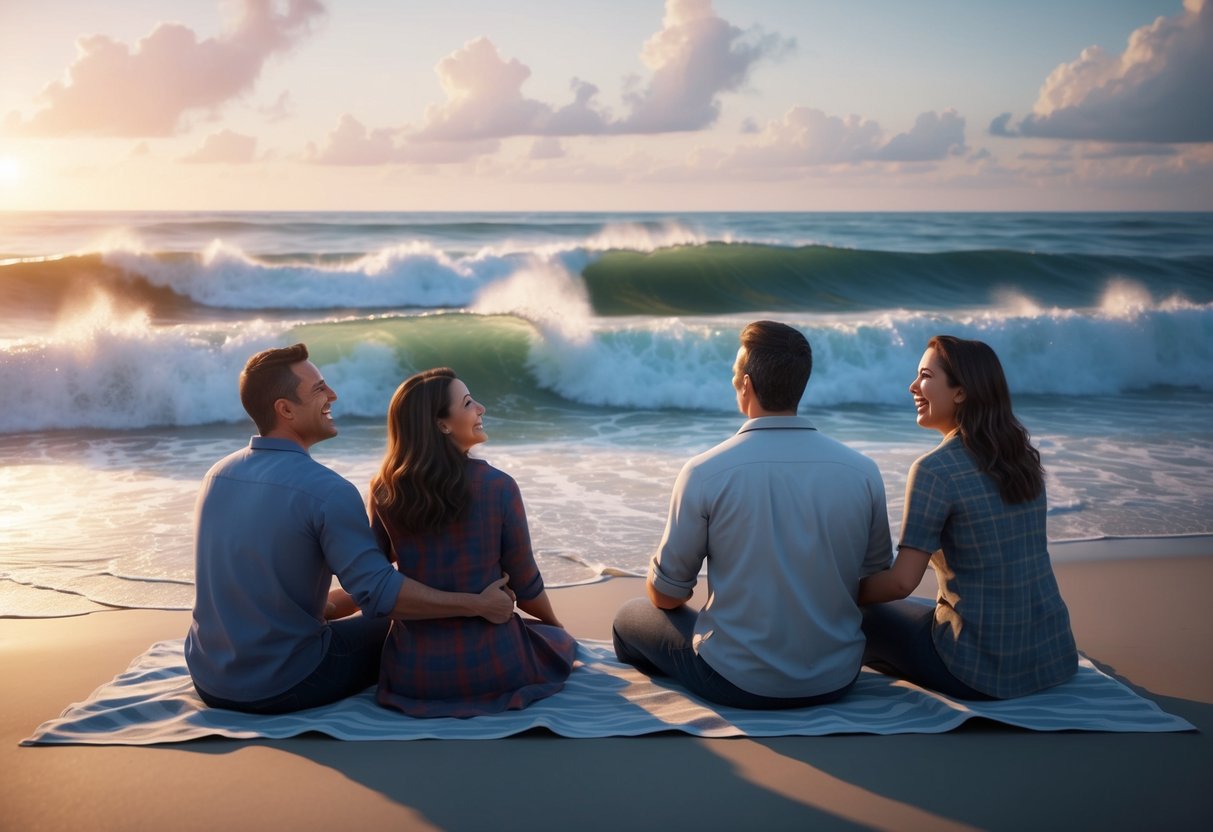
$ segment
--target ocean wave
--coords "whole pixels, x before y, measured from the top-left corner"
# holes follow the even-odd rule
[[[786,247],[716,243],[648,252],[612,251],[590,263],[583,272],[593,310],[600,315],[657,314],[711,314],[758,311],[850,312],[906,308],[929,310],[980,308],[996,305],[1008,290],[1030,298],[1039,305],[1069,309],[1090,307],[1098,302],[1109,279],[1119,279],[1148,284],[1154,298],[1180,296],[1195,303],[1213,302],[1213,257],[1163,258],[1065,254],[1044,254],[999,250],[916,253],[842,249],[824,246]]]
[[[304,340],[340,398],[335,409],[341,414],[379,418],[394,387],[408,374],[430,366],[452,365],[486,403],[511,399],[537,406],[565,405],[630,409],[729,412],[736,408],[729,378],[743,316],[605,319],[576,314],[578,300],[548,293],[551,306],[526,318],[492,311],[373,316],[309,323],[258,320],[222,325],[157,327],[145,315],[118,313],[103,299],[49,336],[18,340],[0,350],[0,383],[8,394],[0,432],[85,427],[118,429],[244,421],[234,382],[248,355],[266,347]],[[1016,395],[1076,396],[1109,394],[1167,386],[1213,390],[1213,305],[1170,304],[1140,305],[1141,297],[1114,293],[1104,306],[1088,312],[1064,311],[952,313],[902,312],[852,316],[784,316],[809,336],[816,366],[805,399],[815,407],[846,403],[901,404],[927,339],[942,332],[985,340],[999,353]]]
[[[537,272],[560,277],[560,294],[580,296],[592,316],[684,316],[747,313],[865,313],[881,310],[949,311],[1002,308],[1010,297],[1039,309],[1088,309],[1101,303],[1110,282],[1137,284],[1150,304],[1172,299],[1197,304],[1213,303],[1213,256],[1191,256],[1178,258],[1042,254],[995,250],[936,253],[903,253],[810,246],[794,248],[746,243],[701,242],[687,230],[616,227],[576,246],[548,245],[519,250],[502,243],[459,256],[419,241],[382,248],[366,254],[307,258],[259,257],[218,241],[195,253],[146,252],[125,244],[100,253],[57,258],[27,258],[0,265],[0,295],[11,318],[54,319],[81,296],[100,290],[119,308],[146,310],[154,321],[200,320],[225,314],[302,311],[476,308],[487,294],[495,297],[495,312],[527,314],[535,299],[510,290],[518,308],[501,308],[502,288]]]

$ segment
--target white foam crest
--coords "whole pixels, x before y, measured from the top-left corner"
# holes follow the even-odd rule
[[[489,285],[482,290],[472,305],[471,310],[480,314],[511,314],[527,319],[538,325],[547,337],[582,344],[589,338],[592,310],[584,283],[558,263],[534,256],[527,266],[516,271],[507,278]]]
[[[1000,312],[1009,316],[1028,317],[1041,314],[1044,310],[1037,302],[1020,291],[1007,288],[1002,288],[994,291],[995,308]]]
[[[1153,309],[1155,305],[1151,293],[1139,283],[1123,278],[1114,278],[1109,281],[1101,298],[1099,309],[1104,315],[1121,318],[1129,318]]]
[[[125,337],[137,338],[145,336],[151,329],[150,318],[145,310],[117,311],[110,296],[97,288],[88,295],[71,299],[60,314],[52,331],[51,339],[59,343],[87,347],[98,333],[108,333]]]
[[[6,392],[7,405],[0,417],[0,433],[72,428],[125,429],[161,425],[188,425],[247,420],[239,401],[235,381],[249,355],[268,346],[281,345],[284,325],[269,325],[255,321],[221,330],[197,332],[180,327],[155,330],[138,316],[103,321],[103,307],[91,308],[82,323],[65,322],[61,327],[66,336],[23,340],[0,352],[0,385]]]
[[[510,263],[490,260],[473,263],[453,259],[421,242],[387,248],[346,264],[329,266],[313,264],[274,264],[256,260],[237,247],[216,240],[198,255],[166,258],[127,249],[111,249],[104,254],[105,262],[208,306],[239,309],[297,309],[413,307],[456,307],[466,305],[482,285],[510,271]]]
[[[677,221],[663,221],[656,230],[639,223],[612,223],[585,241],[584,247],[592,251],[625,250],[649,252],[664,248],[705,244],[710,241],[723,242],[733,242],[733,235],[729,233],[708,236],[690,229]]]
[[[932,335],[948,334],[985,341],[998,353],[1013,394],[1065,396],[1111,394],[1163,385],[1213,390],[1213,305],[1171,311],[1151,310],[1128,320],[1117,316],[1058,311],[1023,317],[996,313],[964,314],[884,313],[856,321],[820,318],[785,319],[806,333],[814,350],[814,369],[804,401],[808,407],[846,403],[905,404],[919,358]],[[549,334],[531,349],[530,364],[541,384],[567,398],[589,404],[647,409],[676,408],[729,412],[735,407],[730,378],[738,331],[745,321],[722,318],[696,322],[688,319],[636,319],[618,323],[596,320],[590,338],[571,339]]]
[[[709,411],[726,409],[734,395],[725,369],[729,367],[737,348],[737,330],[720,329],[709,323],[696,323],[684,319],[668,318],[611,325],[596,324],[591,336],[562,337],[559,333],[547,333],[543,342],[533,345],[528,364],[542,385],[571,400],[589,404],[648,409],[674,408]]]

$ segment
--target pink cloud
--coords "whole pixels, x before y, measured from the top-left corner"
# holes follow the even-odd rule
[[[542,137],[535,139],[528,154],[528,158],[533,160],[552,159],[563,158],[566,154],[564,149],[559,139],[552,137]]]
[[[844,117],[832,116],[813,108],[795,106],[780,120],[769,123],[753,142],[742,145],[720,162],[721,166],[739,168],[798,167],[873,162],[915,162],[936,161],[964,152],[964,121],[953,109],[941,113],[927,112],[919,115],[912,130],[886,138],[887,134],[877,122],[854,115]]]
[[[653,73],[645,89],[625,96],[631,112],[613,131],[623,133],[653,133],[702,129],[715,123],[720,113],[719,94],[738,90],[746,81],[753,66],[762,58],[779,56],[794,47],[794,42],[771,34],[751,36],[716,15],[709,0],[667,0],[663,26],[644,46],[642,58]]]
[[[304,161],[317,164],[359,166],[401,163],[436,164],[464,162],[477,156],[495,152],[501,143],[493,139],[474,141],[406,141],[403,131],[389,128],[369,129],[353,116],[346,114],[318,146],[310,142],[303,156]]]
[[[629,111],[618,119],[597,103],[599,87],[576,77],[570,82],[571,102],[558,106],[527,97],[522,90],[532,71],[516,58],[505,59],[487,37],[476,38],[440,61],[435,70],[447,100],[428,106],[420,128],[369,130],[347,114],[318,147],[311,147],[305,158],[320,164],[377,164],[407,161],[460,162],[497,150],[499,139],[522,136],[549,137],[662,133],[703,129],[716,121],[720,112],[720,94],[739,89],[758,60],[783,54],[793,43],[777,36],[747,33],[716,16],[709,0],[667,0],[663,26],[644,46],[642,58],[653,74],[640,89],[624,94]],[[535,143],[530,158],[551,158],[564,152],[557,143]]]
[[[244,164],[254,162],[257,141],[254,137],[238,134],[229,130],[223,130],[207,137],[199,149],[181,158],[181,161],[189,163],[211,163]]]
[[[67,70],[65,80],[48,83],[37,97],[42,107],[26,120],[12,113],[6,120],[9,130],[29,135],[168,136],[180,131],[183,118],[193,111],[211,111],[253,87],[267,58],[289,49],[304,36],[325,8],[318,0],[285,0],[285,10],[273,0],[237,0],[239,15],[221,36],[200,40],[192,30],[178,23],[162,23],[131,48],[104,35],[88,35],[77,40],[78,58]]]
[[[520,90],[532,71],[516,59],[504,60],[488,38],[480,37],[440,61],[435,69],[447,98],[445,103],[427,106],[424,124],[415,136],[423,140],[459,140],[493,138],[518,135],[535,135],[543,133],[554,112],[550,106],[524,96]]]

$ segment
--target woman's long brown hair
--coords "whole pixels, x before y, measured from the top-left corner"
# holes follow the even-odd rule
[[[929,341],[928,347],[934,349],[950,385],[963,388],[965,395],[955,410],[963,445],[976,457],[981,470],[993,477],[1004,500],[1011,504],[1026,502],[1037,497],[1044,488],[1044,472],[1038,451],[1031,445],[1029,432],[1012,413],[1010,393],[1000,361],[992,349],[981,341],[961,339],[940,334]]]
[[[449,416],[449,399],[451,383],[457,377],[452,369],[443,367],[420,372],[408,378],[397,388],[390,402],[387,418],[387,448],[380,469],[371,481],[371,501],[380,516],[402,531],[415,532],[438,528],[462,518],[470,502],[465,476],[466,457],[439,429],[438,420]]]

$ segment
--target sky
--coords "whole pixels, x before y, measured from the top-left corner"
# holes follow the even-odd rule
[[[1,0],[0,5],[0,210],[303,210],[666,211],[1213,210],[1213,0],[563,0],[112,0]]]

